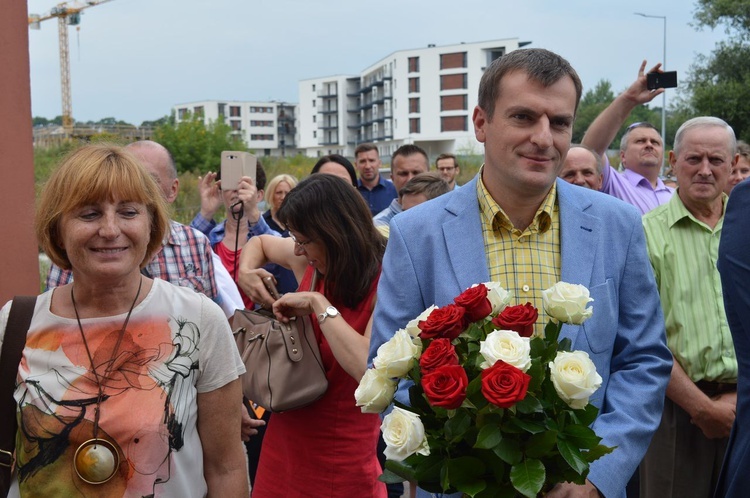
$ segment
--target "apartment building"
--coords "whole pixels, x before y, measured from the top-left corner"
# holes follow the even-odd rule
[[[311,157],[337,153],[352,157],[357,144],[365,142],[376,142],[384,159],[403,144],[412,143],[424,148],[432,159],[442,152],[465,154],[481,153],[482,149],[474,137],[471,115],[476,104],[479,82],[486,66],[495,59],[530,42],[520,42],[516,38],[441,46],[431,45],[425,48],[397,51],[366,68],[358,75],[343,75],[306,79],[299,82],[298,132],[298,147]]]
[[[295,155],[300,152],[297,143],[297,127],[295,119],[297,112],[297,105],[281,102],[260,102],[207,100],[174,105],[173,111],[178,122],[185,119],[190,115],[202,116],[206,124],[223,118],[232,128],[233,133],[240,135],[251,150],[254,150],[257,155],[274,156]]]

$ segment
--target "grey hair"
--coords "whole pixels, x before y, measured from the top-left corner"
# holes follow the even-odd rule
[[[650,123],[646,122],[638,122],[636,123],[630,124],[621,138],[620,145],[620,151],[624,152],[627,148],[628,143],[630,134],[632,130],[640,128],[646,128],[656,130],[658,135],[658,130],[655,126]],[[664,147],[664,144],[661,145]]]
[[[690,130],[695,128],[716,127],[720,127],[726,130],[729,136],[730,154],[735,156],[737,149],[737,141],[734,131],[730,125],[723,120],[719,118],[711,116],[701,116],[690,119],[681,125],[677,131],[675,137],[673,152],[678,155],[681,148],[685,133]]]
[[[597,153],[594,149],[588,146],[581,144],[571,144],[570,149],[577,148],[583,149],[589,152],[595,159],[596,163],[597,173],[601,174],[603,173],[604,163],[603,157]]]

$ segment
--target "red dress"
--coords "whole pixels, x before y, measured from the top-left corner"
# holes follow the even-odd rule
[[[381,470],[376,456],[380,419],[377,414],[363,414],[355,404],[354,393],[359,383],[347,373],[335,359],[329,346],[317,324],[317,320],[313,320],[315,330],[329,385],[323,398],[304,408],[272,415],[264,437],[258,469],[252,492],[252,498],[338,497],[343,498],[385,498],[387,494],[385,485],[377,480]],[[347,308],[339,303],[331,301],[351,327],[363,335],[371,315],[377,284],[376,278],[367,296],[355,309]],[[314,269],[309,266],[300,285],[300,290],[309,288]],[[315,291],[323,293],[324,282],[320,280]]]

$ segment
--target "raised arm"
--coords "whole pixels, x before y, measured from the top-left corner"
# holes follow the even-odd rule
[[[618,95],[612,103],[599,114],[589,127],[582,140],[582,144],[591,148],[601,155],[605,153],[617,134],[620,128],[636,106],[649,102],[666,90],[662,89],[652,90],[647,89],[647,77],[644,71],[648,61],[644,60],[639,69],[637,79],[622,94]],[[657,64],[648,72],[660,72],[661,64]]]
[[[262,305],[273,303],[275,299],[271,296],[263,283],[263,278],[274,278],[272,274],[261,267],[269,263],[277,264],[293,271],[298,282],[302,280],[307,264],[306,257],[295,255],[295,242],[290,238],[285,238],[269,235],[259,235],[251,238],[243,247],[240,259],[239,270],[239,286],[253,301]]]

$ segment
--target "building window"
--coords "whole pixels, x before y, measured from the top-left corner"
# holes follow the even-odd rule
[[[312,107],[315,108],[316,106],[316,101],[314,98],[312,101]]]
[[[463,110],[467,110],[468,106],[468,102],[467,95],[455,95],[441,96],[441,111]]]
[[[317,123],[316,122],[317,115],[313,114],[315,115],[312,115],[312,119],[313,123]]]
[[[250,122],[250,126],[253,127],[273,127],[273,121],[261,120],[251,120]]]
[[[450,131],[467,131],[467,125],[468,121],[467,116],[445,116],[441,118],[441,131],[445,132]]]
[[[467,52],[457,52],[459,53],[440,54],[440,69],[446,69],[463,68],[467,67]]]
[[[410,118],[409,121],[409,132],[412,133],[420,133],[421,131],[421,122],[420,118]]]
[[[240,117],[241,115],[240,106],[230,106],[230,117]]]
[[[182,108],[178,109],[178,119],[182,120],[185,119],[188,112],[188,109],[186,108]]]
[[[226,104],[222,103],[219,103],[218,106],[218,115],[222,117],[226,115]]]
[[[233,131],[240,131],[241,129],[241,121],[237,120],[230,120],[230,123]]]
[[[414,78],[409,78],[409,93],[418,93],[420,90],[420,84],[419,77],[412,77]]]
[[[317,138],[317,131],[313,131],[313,138]]]
[[[202,106],[195,106],[193,110],[194,114],[194,116],[199,117],[203,117],[204,115],[204,107]]]
[[[251,140],[254,141],[273,141],[274,139],[274,135],[270,134],[251,134]]]
[[[312,84],[312,90],[313,92],[316,91],[316,84]]]
[[[466,89],[467,87],[467,74],[465,73],[458,74],[442,75],[441,74],[440,79],[441,90]]]
[[[419,57],[409,57],[408,60],[408,71],[411,72],[419,72]]]
[[[412,113],[419,113],[420,111],[420,98],[416,97],[418,98],[409,98],[409,112]]]

